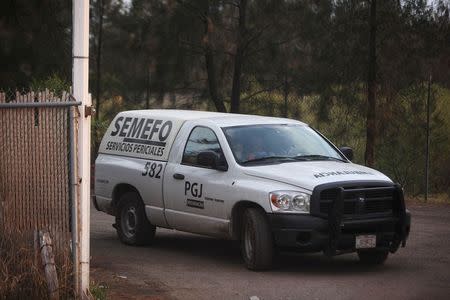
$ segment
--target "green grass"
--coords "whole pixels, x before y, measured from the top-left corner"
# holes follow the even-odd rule
[[[90,292],[94,300],[103,300],[107,299],[107,291],[108,287],[104,284],[100,284],[98,283],[92,282],[90,288]]]

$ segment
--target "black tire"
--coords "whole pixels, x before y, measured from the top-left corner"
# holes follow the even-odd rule
[[[269,224],[263,211],[256,208],[249,208],[243,213],[241,242],[241,251],[245,264],[248,269],[256,271],[263,270],[267,270],[272,268],[274,249],[273,240]]]
[[[154,239],[156,227],[149,222],[145,213],[144,205],[138,193],[133,191],[125,193],[120,197],[115,219],[116,221],[115,227],[120,241],[128,245],[139,246],[151,244]]]
[[[357,251],[360,262],[367,265],[382,265],[387,259],[390,251],[384,250],[370,249],[372,250],[359,250]]]

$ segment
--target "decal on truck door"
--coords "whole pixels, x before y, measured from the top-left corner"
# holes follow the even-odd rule
[[[187,206],[201,209],[204,209],[204,201],[202,201],[191,199],[187,199]]]
[[[200,184],[195,182],[185,181],[185,185],[184,190],[185,196],[197,198],[201,198],[203,193],[203,184]],[[187,198],[186,203],[187,206],[202,209],[204,209],[204,201]]]
[[[188,192],[194,197],[201,198],[203,189],[203,184],[196,183],[192,183],[188,181],[185,181],[185,194],[186,196]]]
[[[200,198],[204,195],[203,188],[203,184],[197,183],[195,182],[185,181],[185,185],[184,190],[185,196],[189,197]],[[192,207],[203,209],[204,209],[204,201],[187,198],[186,203],[187,206]],[[203,198],[205,201],[219,203],[224,203],[224,200],[205,196]]]
[[[132,157],[161,160],[167,160],[169,150],[178,131],[182,123],[181,121],[147,117],[134,116],[130,114],[118,114],[111,124],[102,142],[99,152],[111,154],[124,155]]]

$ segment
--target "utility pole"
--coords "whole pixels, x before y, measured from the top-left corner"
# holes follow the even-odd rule
[[[429,184],[429,157],[430,135],[430,105],[431,89],[431,85],[432,79],[431,74],[430,74],[428,82],[428,86],[427,101],[426,105],[427,109],[426,131],[426,153],[425,174],[425,202],[429,201],[428,200]]]
[[[74,250],[77,254],[74,263],[77,274],[74,274],[76,284],[75,289],[77,298],[88,299],[89,281],[89,260],[90,256],[89,252],[90,212],[90,145],[92,102],[88,90],[89,52],[89,0],[73,0],[73,60],[72,79],[73,95],[75,99],[82,102],[79,108],[78,129],[78,148],[77,158],[78,164],[77,168],[78,174],[77,178],[78,192],[74,202],[77,214],[76,218],[77,222],[78,244]]]

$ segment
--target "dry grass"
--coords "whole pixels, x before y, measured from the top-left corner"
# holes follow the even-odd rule
[[[33,234],[19,234],[15,233],[14,235],[8,234],[0,234],[0,299],[48,299],[47,285],[43,271],[43,268],[40,256],[37,256],[34,249],[33,238]],[[55,259],[59,283],[59,294],[62,299],[73,298],[72,279],[72,269],[69,250],[65,251],[59,251],[64,253],[56,253]]]
[[[413,196],[407,196],[406,199],[407,203],[416,204],[425,204],[423,203],[432,204],[450,204],[450,196],[446,193],[441,193],[437,194],[433,194],[429,195],[428,199],[425,203],[425,199],[423,195],[417,196],[411,197]]]

